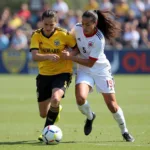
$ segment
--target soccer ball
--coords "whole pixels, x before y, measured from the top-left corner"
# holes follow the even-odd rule
[[[49,125],[45,127],[42,133],[42,137],[44,142],[47,144],[54,145],[58,144],[61,140],[63,135],[62,136],[62,131],[61,130],[58,126],[54,125]]]

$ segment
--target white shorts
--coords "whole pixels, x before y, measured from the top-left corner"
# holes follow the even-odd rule
[[[96,86],[96,90],[101,93],[115,93],[115,87],[114,89],[115,83],[112,76],[110,75],[112,74],[110,74],[103,76],[93,75],[86,73],[82,71],[78,71],[76,77],[76,84],[83,83],[85,83],[92,87],[92,90],[89,92],[92,92],[95,84]]]

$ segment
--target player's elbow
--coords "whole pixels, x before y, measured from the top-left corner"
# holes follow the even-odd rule
[[[95,59],[93,60],[89,59],[88,62],[88,67],[91,67],[89,68],[93,67],[93,66],[97,60]]]
[[[89,62],[88,65],[89,68],[92,68],[94,64],[93,62]]]
[[[86,65],[90,68],[94,66],[91,64]]]

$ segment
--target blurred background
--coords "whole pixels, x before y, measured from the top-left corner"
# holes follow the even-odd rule
[[[150,73],[150,54],[149,49],[150,51],[150,0],[23,0],[25,1],[19,0],[5,0],[0,2],[0,68],[0,73],[37,73],[37,64],[31,60],[31,55],[29,52],[29,48],[30,38],[33,31],[38,28],[41,28],[41,15],[44,10],[48,9],[52,9],[58,11],[59,21],[59,26],[69,30],[78,22],[81,22],[81,18],[82,14],[85,10],[96,9],[113,11],[116,16],[115,19],[119,21],[122,27],[122,31],[118,37],[110,42],[106,41],[105,52],[112,65],[112,72],[121,74],[128,73]]]

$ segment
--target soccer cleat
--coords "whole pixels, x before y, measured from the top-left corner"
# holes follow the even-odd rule
[[[42,142],[43,141],[42,134],[38,137],[38,140]]]
[[[59,105],[59,113],[55,121],[56,124],[60,119],[60,113],[62,110],[62,105]]]
[[[125,141],[126,140],[128,142],[134,142],[136,140],[127,132],[126,132],[123,134],[122,135]]]
[[[60,119],[60,113],[62,110],[62,105],[59,105],[59,113],[55,121],[55,123],[59,121]],[[42,142],[43,141],[42,134],[38,137],[38,140]]]
[[[91,133],[92,129],[92,125],[94,120],[96,116],[94,112],[93,114],[93,119],[91,120],[87,119],[84,127],[84,133],[85,135],[89,135]]]

